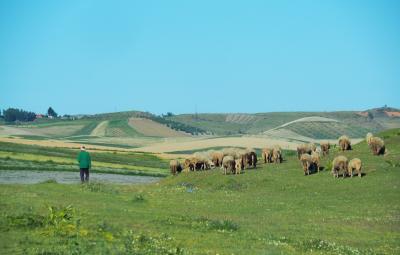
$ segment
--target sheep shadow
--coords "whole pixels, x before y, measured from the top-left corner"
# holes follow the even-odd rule
[[[309,175],[319,174],[318,173],[325,170],[325,167],[321,166],[320,165],[320,169],[319,172],[317,168],[311,168],[310,170],[310,174]]]
[[[343,172],[342,174],[339,174],[337,179],[342,179],[355,178],[359,178],[357,173],[353,173],[353,177],[350,177],[352,176],[346,174],[346,175],[345,177]],[[367,174],[368,173],[361,173],[361,178],[365,177]]]

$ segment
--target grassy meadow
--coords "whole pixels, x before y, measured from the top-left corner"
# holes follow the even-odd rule
[[[79,150],[75,149],[47,147],[35,145],[29,145],[0,142],[0,170],[52,170],[77,171],[77,165],[76,158]],[[131,175],[166,176],[168,173],[168,162],[152,154],[148,153],[133,152],[117,151],[93,150],[91,154],[93,168],[92,169],[93,172],[107,173],[121,173]]]
[[[353,150],[341,153],[332,148],[330,155],[322,159],[323,171],[305,177],[294,152],[285,152],[285,161],[281,164],[260,164],[256,170],[247,170],[239,176],[223,176],[220,170],[193,172],[168,177],[157,183],[146,185],[116,185],[96,183],[85,185],[70,185],[51,182],[29,185],[0,185],[0,254],[7,254],[400,254],[400,130],[396,129],[379,134],[385,140],[388,150],[386,156],[372,156],[365,142],[353,146]],[[363,178],[334,179],[327,168],[334,155],[344,154],[349,158],[358,157],[364,162]],[[45,156],[56,156],[52,153],[72,153],[62,149],[58,151],[39,151]],[[19,153],[35,153],[32,148],[11,148]],[[92,156],[100,162],[109,160],[106,153]],[[125,164],[134,164],[128,154],[120,154],[121,158],[126,157]]]

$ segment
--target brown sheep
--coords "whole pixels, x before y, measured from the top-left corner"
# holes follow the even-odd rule
[[[332,172],[334,176],[334,177],[338,178],[339,176],[339,171],[341,170],[344,172],[343,177],[345,177],[345,174],[347,170],[348,163],[348,159],[344,156],[339,156],[335,157],[332,163]]]
[[[187,158],[186,160],[185,158],[184,165],[185,169],[192,171],[194,171],[195,170],[196,160],[195,158]]]
[[[359,158],[355,158],[351,160],[350,161],[348,164],[347,173],[351,176],[349,177],[353,177],[353,170],[357,171],[358,176],[361,178],[361,174],[362,164],[361,160]]]
[[[171,160],[170,163],[170,168],[171,174],[176,175],[176,174],[181,172],[182,171],[182,167],[181,163],[177,160]]]
[[[192,157],[185,159],[184,163],[185,169],[187,169],[191,171],[200,170],[205,170],[210,168],[210,164],[208,160],[202,157],[199,153],[195,153]]]
[[[312,148],[307,144],[302,144],[297,147],[297,151],[298,159],[300,159],[301,155],[307,153],[305,154],[310,154],[311,156]]]
[[[322,155],[325,156],[329,154],[330,144],[329,142],[325,141],[326,142],[321,142],[320,146],[322,151]]]
[[[370,145],[369,146],[374,156],[375,155],[381,155],[385,153],[385,144],[383,140],[381,138],[377,137],[372,137],[370,141]]]
[[[313,167],[315,167],[319,173],[320,169],[320,154],[316,152],[312,152],[311,157],[311,159]]]
[[[371,142],[372,137],[373,139],[373,134],[369,132],[369,133],[366,134],[366,141],[369,146]]]
[[[229,171],[233,172],[235,169],[235,161],[233,157],[231,156],[225,156],[223,159],[222,165],[224,170],[224,174],[226,175],[228,171]]]
[[[281,148],[279,146],[275,146],[273,149],[272,154],[272,158],[273,162],[278,163],[282,163],[282,161],[283,161]]]
[[[222,161],[224,156],[223,152],[219,151],[214,151],[210,153],[211,160],[213,163],[215,167],[220,167],[222,165]]]
[[[311,155],[310,155],[306,153],[305,153],[300,156],[300,160],[302,164],[304,172],[304,175],[310,175],[310,168],[312,164],[312,162]]]
[[[341,136],[338,140],[338,144],[341,150],[343,151],[347,150],[351,150],[351,142],[349,138],[346,136],[345,135]]]
[[[264,163],[271,163],[272,161],[272,150],[268,148],[263,148],[262,151],[262,156]]]

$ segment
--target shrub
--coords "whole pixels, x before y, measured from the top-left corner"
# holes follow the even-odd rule
[[[142,194],[136,194],[133,199],[133,202],[144,202],[145,200],[144,195]]]
[[[53,226],[57,227],[64,223],[68,223],[69,222],[73,219],[75,212],[75,211],[72,205],[69,205],[65,207],[49,206],[48,207],[48,214],[45,221],[47,226]]]

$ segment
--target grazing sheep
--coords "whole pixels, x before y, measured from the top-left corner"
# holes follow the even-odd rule
[[[192,158],[187,158],[186,160],[185,158],[184,165],[185,169],[187,169],[189,171],[194,171],[195,169],[196,163],[196,159]]]
[[[228,171],[229,171],[233,172],[235,169],[235,161],[233,157],[231,156],[225,156],[223,159],[222,165],[224,170],[224,174],[226,175]]]
[[[246,148],[245,155],[246,161],[246,165],[253,168],[256,168],[257,160],[257,155],[254,149],[248,148],[247,150]]]
[[[283,161],[281,148],[279,146],[275,146],[273,149],[272,154],[272,160],[276,163],[282,163],[282,161]]]
[[[222,165],[222,161],[224,156],[223,152],[219,151],[214,151],[210,153],[210,156],[211,160],[213,163],[215,167],[220,167]]]
[[[222,151],[223,155],[226,156],[232,156],[234,158],[236,157],[237,153],[240,149],[236,148],[224,148]]]
[[[322,155],[325,156],[329,154],[330,144],[329,142],[325,141],[323,142],[321,142],[320,146],[322,151]]]
[[[332,163],[332,172],[334,176],[334,177],[338,178],[339,176],[339,172],[341,169],[344,173],[343,172],[343,177],[345,177],[347,169],[348,163],[348,159],[344,156],[339,156],[335,157]]]
[[[383,155],[385,152],[385,144],[383,140],[381,138],[377,137],[372,137],[370,141],[370,145],[369,146],[371,150],[374,155]]]
[[[211,160],[209,156],[209,153],[205,152],[197,152],[193,154],[193,157],[197,160],[196,163],[196,170],[206,170],[210,169],[210,168],[212,164]]]
[[[320,154],[316,152],[312,152],[311,157],[311,159],[313,167],[314,169],[314,167],[317,168],[318,173],[320,170]]]
[[[264,163],[271,163],[272,161],[272,150],[269,148],[263,148],[262,151],[262,156]]]
[[[306,153],[305,153],[300,156],[300,161],[301,161],[304,172],[304,175],[310,175],[310,168],[312,164],[312,162],[311,155],[310,155]]]
[[[170,168],[171,174],[176,175],[176,174],[181,172],[182,171],[182,167],[181,163],[177,160],[171,160],[170,163]]]
[[[369,133],[366,134],[366,141],[369,146],[373,137],[373,134],[369,132]]]
[[[244,171],[244,163],[242,158],[238,158],[240,159],[235,159],[235,174],[240,174],[243,169]]]
[[[362,164],[361,160],[359,158],[355,158],[351,160],[350,160],[348,164],[347,173],[351,176],[349,177],[353,177],[353,170],[357,171],[358,176],[361,178],[361,174]]]
[[[311,156],[312,148],[310,148],[309,144],[302,144],[297,147],[297,151],[298,159],[300,159],[302,154],[310,154]]]
[[[338,140],[338,145],[339,145],[341,150],[343,151],[347,150],[351,150],[351,142],[349,138],[346,136],[345,135],[341,136]]]

